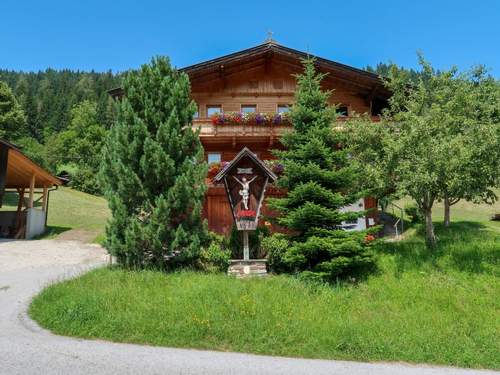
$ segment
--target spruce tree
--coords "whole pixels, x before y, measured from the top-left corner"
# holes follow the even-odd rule
[[[151,267],[168,270],[176,265],[194,262],[207,239],[206,225],[202,219],[202,202],[206,188],[204,181],[207,171],[199,136],[191,127],[195,106],[190,97],[190,83],[187,75],[172,68],[166,58],[153,58],[151,65],[145,65],[138,71],[128,73],[123,82],[125,94],[119,105],[117,119],[111,131],[104,149],[104,159],[101,173],[103,184],[112,214],[107,226],[105,245],[109,252],[116,257],[119,263],[129,267]]]
[[[294,130],[281,138],[286,150],[275,152],[284,166],[284,173],[278,181],[278,186],[289,191],[286,197],[270,200],[269,205],[280,212],[277,222],[288,230],[290,243],[283,255],[283,261],[292,272],[296,272],[305,277],[328,282],[358,274],[365,267],[373,265],[373,257],[365,242],[366,232],[347,232],[339,227],[343,221],[355,219],[363,215],[363,212],[342,212],[341,208],[355,202],[363,196],[363,192],[357,191],[356,186],[360,177],[360,171],[350,160],[347,151],[341,148],[343,132],[335,129],[336,109],[328,104],[329,92],[322,91],[321,82],[324,76],[316,72],[313,59],[305,59],[303,74],[297,76],[297,87],[295,101],[290,114]]]

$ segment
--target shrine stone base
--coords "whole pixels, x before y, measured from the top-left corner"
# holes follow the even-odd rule
[[[236,278],[257,277],[262,277],[267,276],[267,267],[266,269],[267,259],[251,259],[249,260],[230,260],[230,264],[228,270],[228,275],[238,277]]]

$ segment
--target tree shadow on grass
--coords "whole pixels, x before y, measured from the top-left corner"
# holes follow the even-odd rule
[[[60,234],[64,232],[68,231],[72,229],[71,227],[57,226],[47,226],[45,232],[39,236],[38,236],[34,239],[43,239],[55,237]]]
[[[383,253],[393,255],[398,274],[411,270],[417,270],[436,269],[440,270],[451,269],[468,273],[483,273],[500,274],[500,235],[490,230],[483,224],[476,222],[459,221],[461,222],[453,222],[449,228],[445,228],[442,224],[436,224],[435,228],[439,243],[435,249],[430,249],[425,246],[425,235],[423,225],[415,225],[417,235],[401,242],[389,242],[380,244],[377,250]]]

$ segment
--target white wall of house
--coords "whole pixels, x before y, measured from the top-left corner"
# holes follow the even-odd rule
[[[34,208],[27,208],[26,228],[26,232],[25,239],[31,239],[35,237],[44,233],[45,231],[45,224],[46,212],[40,209]]]
[[[366,220],[365,215],[361,217],[357,218],[357,220],[350,222],[342,222],[342,228],[345,230],[366,230]],[[365,211],[364,200],[365,199],[361,199],[356,202],[348,206],[341,208],[340,211],[345,212],[354,212]]]

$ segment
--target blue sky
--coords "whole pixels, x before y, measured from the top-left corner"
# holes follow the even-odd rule
[[[281,44],[353,66],[358,67],[389,61],[408,67],[416,67],[416,51],[420,49],[435,67],[443,69],[456,64],[462,70],[479,63],[486,65],[495,77],[500,77],[500,0],[452,1],[439,0],[397,1],[393,0],[323,1],[310,0],[268,1],[219,1],[85,0],[45,1],[23,0],[0,0],[0,68],[30,71],[52,67],[103,71],[107,70],[120,71],[140,66],[155,55],[168,55],[176,66],[181,67],[259,44],[264,41],[268,30],[273,30],[275,39]]]

